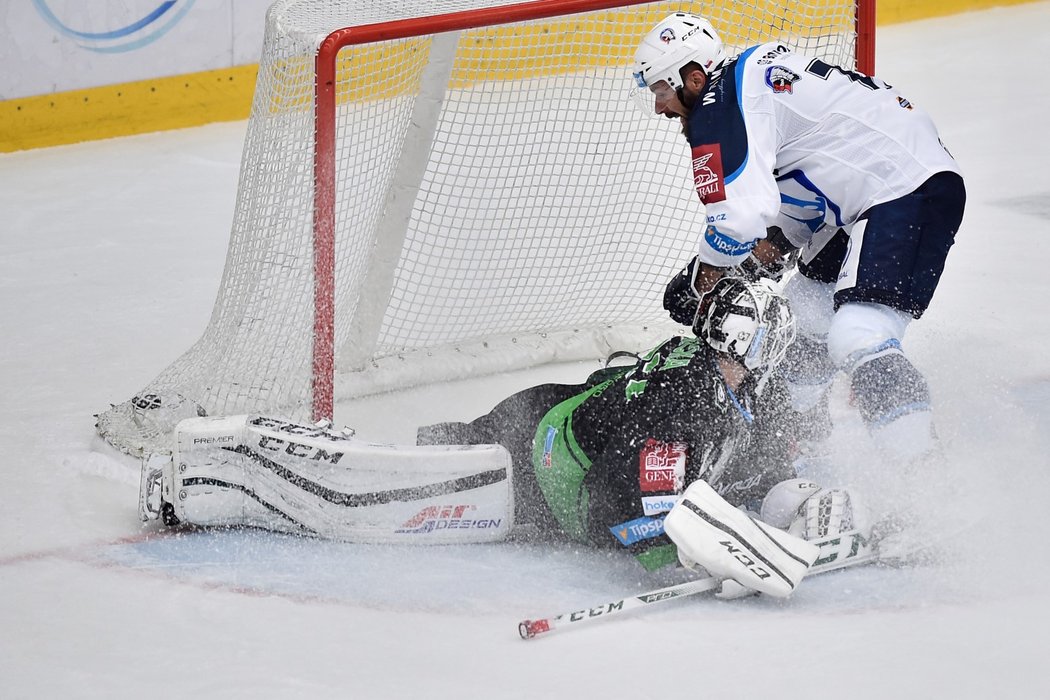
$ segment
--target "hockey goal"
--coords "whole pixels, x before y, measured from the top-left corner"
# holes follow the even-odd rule
[[[226,267],[210,322],[199,341],[131,400],[99,415],[99,433],[129,453],[157,449],[171,422],[151,419],[151,409],[182,396],[212,414],[271,412],[298,419],[332,416],[333,402],[370,392],[560,360],[602,356],[612,349],[637,348],[675,329],[667,327],[660,301],[664,283],[692,255],[703,214],[691,182],[687,151],[673,124],[641,113],[629,98],[631,58],[642,36],[664,15],[680,10],[703,14],[718,28],[731,55],[762,41],[779,40],[827,60],[871,73],[874,60],[874,0],[743,0],[641,3],[634,0],[547,0],[510,4],[492,0],[279,0],[269,9],[262,60],[247,134]]]

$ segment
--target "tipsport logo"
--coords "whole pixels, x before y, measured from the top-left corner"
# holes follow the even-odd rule
[[[664,518],[656,518],[644,517],[609,527],[610,531],[622,545],[628,546],[645,539],[649,539],[664,535]]]
[[[70,17],[63,18],[44,0],[32,0],[35,9],[48,24],[61,34],[75,41],[81,48],[98,53],[115,53],[130,52],[151,44],[172,29],[194,5],[197,0],[167,0],[161,3],[154,0],[143,0],[118,3],[121,9],[128,8],[123,12],[113,11],[109,13],[100,10],[99,16],[126,15],[123,20],[111,21],[112,27],[92,27],[91,32],[78,23],[75,27]],[[60,11],[63,16],[71,13]],[[137,6],[144,9],[136,11]],[[95,6],[101,3],[91,3]]]
[[[503,519],[496,519],[464,517],[468,512],[477,510],[477,505],[447,505],[445,506],[429,506],[421,510],[394,531],[399,534],[427,534],[438,530],[459,529],[481,529],[500,528]]]

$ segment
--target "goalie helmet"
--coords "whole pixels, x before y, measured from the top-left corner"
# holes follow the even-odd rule
[[[638,89],[645,89],[665,80],[671,88],[677,90],[684,84],[679,70],[692,62],[697,63],[708,77],[725,62],[726,55],[722,41],[708,20],[697,15],[681,12],[677,12],[670,15],[656,25],[643,39],[636,53],[633,73]]]
[[[747,281],[734,277],[722,277],[702,300],[693,326],[695,334],[716,350],[732,356],[750,370],[775,367],[783,358],[795,335],[795,320],[787,299],[777,293],[769,280]]]

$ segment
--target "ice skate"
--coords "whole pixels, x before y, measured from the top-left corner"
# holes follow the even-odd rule
[[[172,505],[174,476],[172,455],[165,453],[153,453],[143,456],[140,479],[139,512],[143,522],[161,519],[165,525],[173,526],[179,523]]]

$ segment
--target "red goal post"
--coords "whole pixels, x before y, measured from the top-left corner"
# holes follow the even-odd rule
[[[335,402],[378,391],[558,361],[601,358],[611,350],[640,348],[675,331],[660,306],[663,285],[691,254],[704,213],[692,189],[687,150],[672,123],[640,113],[629,98],[631,57],[645,31],[671,11],[695,12],[711,20],[733,55],[751,45],[776,39],[829,61],[873,72],[875,0],[697,0],[689,2],[622,0],[277,0],[267,14],[266,37],[245,145],[226,266],[210,321],[200,340],[128,401],[100,414],[97,429],[110,443],[132,453],[163,448],[173,420],[199,406],[210,415],[266,412],[295,420],[333,416]],[[174,410],[165,417],[151,407],[169,404]]]

